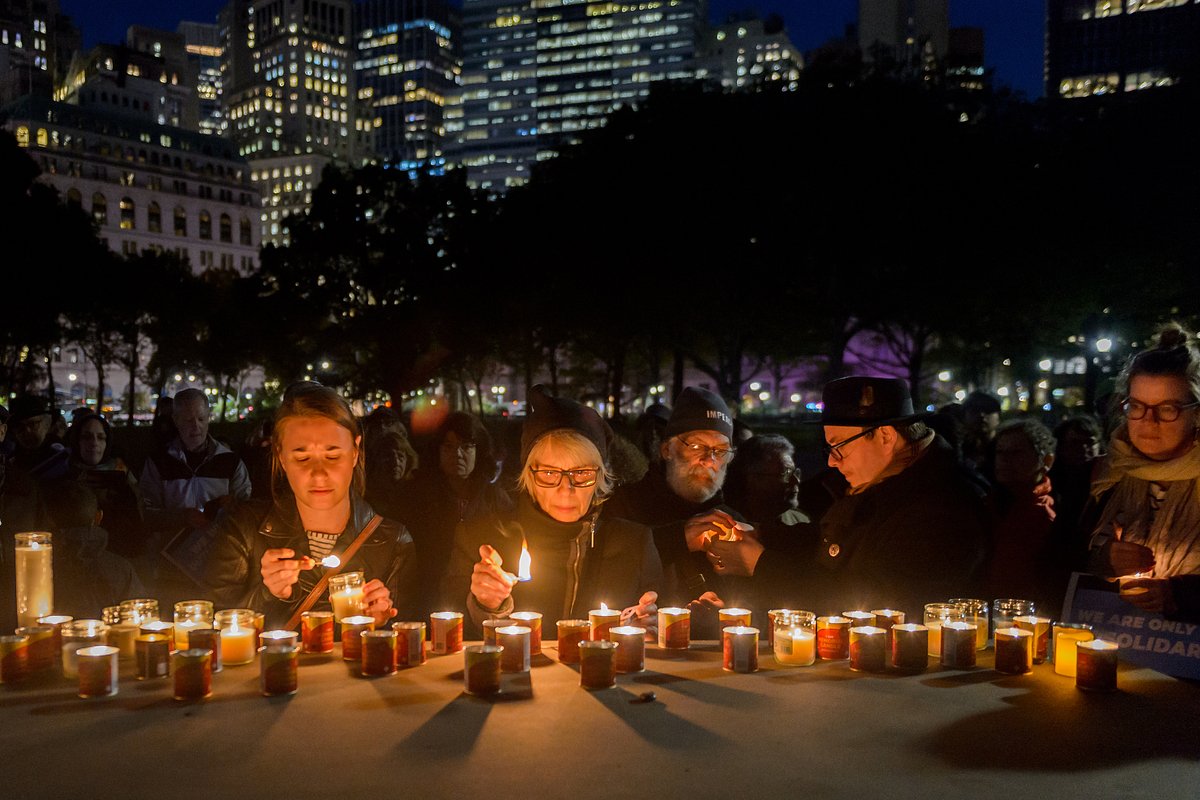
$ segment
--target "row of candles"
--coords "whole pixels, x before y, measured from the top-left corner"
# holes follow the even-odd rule
[[[426,623],[398,622],[378,631],[372,617],[355,613],[354,603],[335,603],[334,610],[305,612],[300,631],[263,631],[263,614],[249,609],[214,610],[210,601],[194,600],[176,604],[173,624],[159,619],[156,600],[139,598],[105,610],[103,621],[49,615],[0,639],[0,683],[15,683],[60,663],[64,677],[78,679],[82,697],[116,693],[118,659],[135,660],[138,680],[175,676],[175,696],[179,699],[203,698],[211,694],[211,675],[227,665],[249,664],[258,654],[264,695],[295,693],[299,653],[332,653],[335,619],[340,626],[343,659],[360,663],[363,676],[378,676],[426,662]],[[923,671],[933,657],[949,668],[971,668],[988,641],[989,609],[986,601],[957,599],[925,606],[924,624],[906,623],[904,613],[893,609],[857,610],[822,617],[805,610],[777,609],[770,611],[766,643],[781,666],[809,666],[819,660],[848,661],[851,671]],[[1032,602],[998,599],[993,603],[995,670],[1018,675],[1047,660],[1052,646],[1055,673],[1074,677],[1081,690],[1115,690],[1118,645],[1095,638],[1090,626],[1057,622],[1035,615]],[[485,621],[483,644],[464,646],[462,613],[448,611],[431,614],[429,647],[434,654],[464,653],[464,681],[468,694],[499,692],[499,673],[528,671],[531,656],[541,654],[542,614],[516,611],[507,618]],[[587,618],[557,622],[559,661],[580,665],[580,684],[588,689],[614,686],[616,673],[641,672],[645,667],[645,627],[622,624],[622,612],[602,606]],[[723,668],[734,673],[758,670],[759,634],[749,609],[719,609]],[[658,609],[658,646],[666,651],[690,648],[690,611],[684,607]]]

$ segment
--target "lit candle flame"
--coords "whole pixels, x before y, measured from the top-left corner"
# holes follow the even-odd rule
[[[531,574],[530,570],[531,564],[531,558],[525,541],[523,540],[520,558],[519,557],[517,579],[523,582],[531,579]]]
[[[323,558],[321,561],[322,566],[329,568],[336,568],[340,566],[341,562],[339,557],[331,554]]]
[[[607,603],[601,602],[600,607],[600,611],[607,611],[609,610],[606,604]]]

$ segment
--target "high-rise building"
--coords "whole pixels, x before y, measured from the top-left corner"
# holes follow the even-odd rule
[[[56,84],[61,80],[74,52],[79,49],[81,41],[79,32],[61,12],[58,0],[0,0],[0,104],[12,101],[26,94],[34,94],[49,98]]]
[[[460,28],[459,10],[447,0],[359,0],[355,5],[355,35],[358,54],[354,65],[357,76],[358,96],[364,115],[374,120],[376,153],[384,163],[416,173],[422,171],[440,172],[444,167],[446,128],[444,117],[447,100],[457,92],[461,84],[462,61],[457,53]]]
[[[1190,72],[1193,80],[1200,65],[1200,3],[1188,0],[1049,0],[1047,7],[1047,37],[1045,71],[1045,96],[1051,100],[1078,100],[1090,98],[1113,102],[1142,96],[1140,92],[1176,85],[1184,74]]]
[[[768,25],[757,17],[727,22],[715,28],[709,38],[708,52],[712,65],[708,70],[710,77],[718,80],[726,89],[743,90],[774,86],[790,92],[798,88],[803,59],[799,50],[790,40],[781,25]]]
[[[232,0],[221,12],[221,25],[224,35],[223,90],[229,137],[250,164],[251,180],[263,194],[262,242],[284,244],[289,240],[284,222],[291,214],[306,212],[311,202],[311,192],[326,164],[357,165],[372,158],[372,120],[358,114],[354,69],[353,4],[350,0]]]
[[[950,29],[948,49],[944,68],[946,81],[949,86],[968,91],[982,91],[990,86],[990,72],[985,68],[984,51],[985,36],[983,29],[978,27],[958,27]]]
[[[227,124],[222,108],[223,87],[221,65],[224,46],[219,25],[184,20],[177,28],[177,33],[184,38],[187,59],[190,65],[198,102],[198,128],[201,133],[212,135],[224,135]]]
[[[455,158],[466,167],[472,184],[485,188],[502,189],[528,180],[530,164],[578,141],[582,132],[602,125],[613,110],[646,99],[653,84],[663,81],[692,79],[698,76],[698,57],[706,25],[705,0],[650,0],[638,4],[598,3],[581,0],[464,0],[463,19],[464,72],[460,106],[447,115],[456,138]]]
[[[858,0],[858,31],[859,45],[865,61],[872,62],[882,58],[893,59],[903,72],[924,77],[934,77],[940,69],[939,64],[945,59],[949,45],[949,0]]]

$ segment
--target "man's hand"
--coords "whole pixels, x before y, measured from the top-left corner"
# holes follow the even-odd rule
[[[715,540],[736,541],[742,539],[742,531],[748,526],[735,520],[731,515],[721,510],[714,509],[689,518],[685,523],[684,533],[689,551],[696,552],[707,550],[709,545]]]
[[[470,589],[471,593],[482,608],[489,610],[497,610],[511,594],[516,578],[501,568],[503,562],[498,552],[491,545],[484,544],[479,547],[480,559],[474,566],[471,579]]]
[[[756,565],[765,548],[756,538],[748,537],[737,541],[714,540],[708,548],[708,557],[718,575],[728,575],[744,577],[753,576]]]

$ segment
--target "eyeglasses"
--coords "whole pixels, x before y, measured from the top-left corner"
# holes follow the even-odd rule
[[[680,442],[688,459],[697,462],[710,459],[719,465],[733,457],[736,449],[724,447],[710,447],[697,443],[692,443],[680,438]]]
[[[848,444],[876,430],[878,426],[868,428],[857,434],[832,445],[826,444],[822,448],[827,458],[832,457],[836,460],[840,461],[844,458],[844,454],[841,449]]]
[[[460,452],[467,454],[476,450],[477,446],[476,442],[464,442],[454,443],[446,441],[441,444],[441,448],[449,452]]]
[[[534,483],[538,486],[546,488],[555,488],[560,485],[563,477],[567,477],[569,484],[572,488],[586,488],[596,484],[598,477],[598,470],[594,468],[582,468],[570,470],[530,468]]]
[[[1173,422],[1179,418],[1183,410],[1200,406],[1200,402],[1195,402],[1183,404],[1172,402],[1167,402],[1151,405],[1129,398],[1123,402],[1121,407],[1126,418],[1132,420],[1139,420],[1144,418],[1149,411],[1157,422]]]
[[[761,471],[753,473],[754,474],[766,477],[775,477],[782,483],[786,484],[793,480],[801,482],[801,469],[797,467],[795,468],[786,469],[781,472],[773,472]]]

